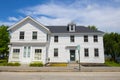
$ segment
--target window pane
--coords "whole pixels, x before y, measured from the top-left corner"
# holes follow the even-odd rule
[[[21,31],[19,37],[19,39],[24,39],[24,33],[25,32]]]
[[[99,56],[99,52],[98,48],[95,48],[94,51],[94,56],[97,57]]]
[[[54,57],[58,57],[58,49],[56,47],[54,50]]]
[[[28,57],[30,57],[30,53],[31,47],[29,45],[28,50]]]
[[[58,42],[58,36],[54,36],[54,42]]]
[[[15,59],[19,59],[19,57],[20,49],[13,49],[13,51],[12,58]]]
[[[32,37],[32,39],[37,39],[37,32],[34,31]]]
[[[88,36],[86,34],[84,37],[84,42],[88,42]]]
[[[88,48],[85,48],[84,51],[84,55],[85,57],[89,57],[89,52]]]
[[[25,46],[24,48],[24,52],[23,57],[26,57],[26,50],[27,50]]]
[[[42,49],[35,49],[35,55],[34,56],[35,60],[41,60]]]
[[[70,42],[74,42],[74,36],[72,36],[74,35],[70,36]]]
[[[98,36],[96,35],[94,35],[94,42],[98,42]]]

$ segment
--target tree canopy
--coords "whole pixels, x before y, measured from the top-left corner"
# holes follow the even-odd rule
[[[97,27],[93,25],[91,27],[90,25],[87,27],[93,30],[97,30]]]
[[[9,34],[7,30],[8,26],[6,26],[2,25],[1,27],[0,25],[0,57],[2,54],[3,58],[8,52],[8,48],[9,38]]]
[[[116,33],[112,33],[114,32],[110,33],[106,33],[104,36],[104,48],[105,54],[110,55],[111,55],[112,60],[116,61],[116,58],[120,56],[120,34]]]

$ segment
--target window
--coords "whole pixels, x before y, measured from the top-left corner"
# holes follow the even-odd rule
[[[98,36],[96,35],[94,35],[94,42],[98,42]]]
[[[34,55],[35,60],[41,60],[42,49],[35,49],[35,57]]]
[[[88,48],[85,48],[84,51],[84,55],[85,57],[89,57],[89,52]]]
[[[25,46],[24,48],[24,54],[23,55],[25,59],[26,56],[26,52],[27,48]]]
[[[86,35],[84,35],[84,42],[88,42],[88,36]]]
[[[47,41],[49,41],[49,35],[47,33]]]
[[[24,46],[24,52],[23,57],[25,58],[29,58],[30,56],[31,51],[31,47],[29,46]]]
[[[13,53],[20,53],[20,49],[13,49]]]
[[[71,35],[70,38],[70,42],[74,42],[74,35]]]
[[[54,36],[54,42],[58,42],[58,36]]]
[[[30,57],[30,53],[31,47],[29,45],[28,50],[28,57]]]
[[[75,30],[73,29],[73,25],[71,25],[71,31]]]
[[[37,39],[37,32],[35,30],[32,35],[32,39]]]
[[[95,57],[99,57],[99,52],[98,48],[95,48],[94,51],[94,55]]]
[[[15,59],[19,59],[19,57],[20,49],[13,49],[13,53],[12,58]]]
[[[24,39],[24,31],[21,31],[20,34],[19,39]]]
[[[54,57],[58,57],[58,48],[54,48]]]

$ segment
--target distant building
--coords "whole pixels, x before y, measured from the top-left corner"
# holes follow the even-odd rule
[[[103,32],[96,30],[92,30],[86,27],[82,26],[77,26],[76,24],[72,23],[69,24],[65,26],[45,26],[40,23],[32,18],[28,16],[19,22],[12,26],[8,29],[11,37],[10,42],[11,45],[9,46],[10,50],[9,55],[9,62],[19,62],[23,64],[27,64],[31,62],[37,61],[41,61],[45,64],[49,62],[56,63],[64,62],[66,63],[71,62],[75,62],[79,60],[78,57],[78,52],[76,48],[77,45],[80,45],[80,62],[83,63],[104,63],[104,57],[103,38]]]

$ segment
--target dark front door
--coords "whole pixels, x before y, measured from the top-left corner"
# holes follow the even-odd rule
[[[70,61],[75,61],[75,50],[70,50]]]

